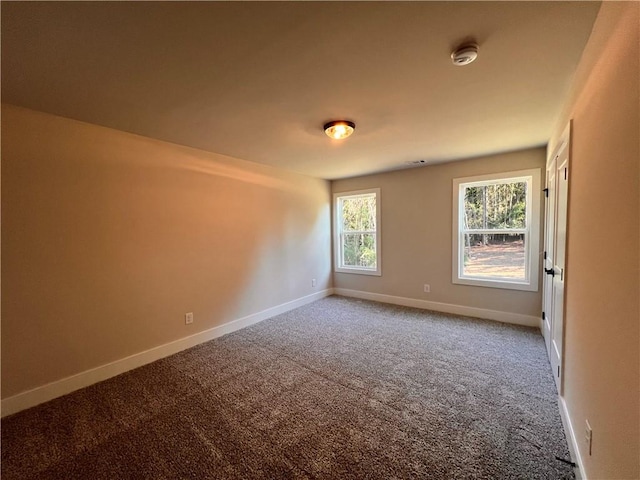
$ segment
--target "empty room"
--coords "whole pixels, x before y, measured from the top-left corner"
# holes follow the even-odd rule
[[[639,479],[640,465],[640,4],[631,1],[415,2],[248,2],[7,2],[1,2],[1,475],[8,479]]]

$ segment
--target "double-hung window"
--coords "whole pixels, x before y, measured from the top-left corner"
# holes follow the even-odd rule
[[[380,188],[340,193],[334,194],[334,236],[335,272],[375,275],[381,275],[380,241]]]
[[[532,291],[538,291],[540,208],[540,171],[536,169],[472,177],[453,179],[453,283]]]

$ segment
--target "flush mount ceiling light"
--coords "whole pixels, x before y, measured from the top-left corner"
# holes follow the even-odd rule
[[[355,123],[350,121],[342,120],[337,120],[329,122],[324,125],[324,130],[327,136],[333,139],[337,140],[346,138],[350,136],[354,131],[355,127]]]
[[[457,66],[463,66],[467,65],[471,63],[477,58],[478,54],[478,45],[475,43],[469,43],[461,46],[452,52],[451,57],[453,64]]]

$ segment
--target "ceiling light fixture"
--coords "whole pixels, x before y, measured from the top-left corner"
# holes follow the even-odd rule
[[[350,136],[354,131],[355,127],[355,123],[350,121],[342,120],[337,120],[329,122],[324,125],[324,130],[327,136],[333,139],[337,140],[346,138]]]
[[[464,44],[452,52],[451,57],[453,64],[457,66],[463,66],[467,65],[471,63],[477,58],[478,54],[478,45],[475,43],[468,44]]]

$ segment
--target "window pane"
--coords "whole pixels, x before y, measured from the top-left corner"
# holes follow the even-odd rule
[[[464,229],[491,229],[526,228],[526,182],[516,182],[512,183],[468,187],[464,187]]]
[[[487,278],[492,277],[506,278],[516,280],[526,280],[525,263],[525,248],[524,235],[498,234],[487,235],[477,234],[463,234],[465,243],[463,249],[464,261],[463,276]]]
[[[375,233],[355,234],[344,233],[343,238],[343,266],[349,267],[372,268],[376,269],[376,256]]]
[[[376,231],[376,199],[375,195],[369,195],[342,199],[342,219],[344,231]]]

